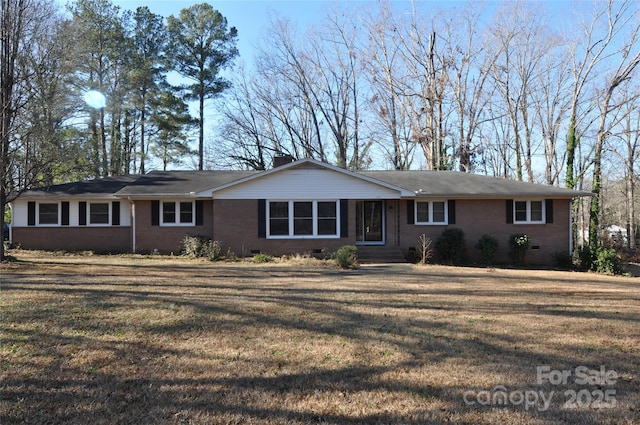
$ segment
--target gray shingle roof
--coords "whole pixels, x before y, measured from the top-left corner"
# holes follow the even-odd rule
[[[407,189],[419,196],[438,196],[454,198],[487,197],[515,197],[519,196],[540,197],[560,197],[567,198],[590,195],[590,192],[581,192],[564,188],[518,181],[481,175],[450,171],[366,171],[361,174]]]
[[[235,171],[220,170],[216,171],[185,171],[151,172],[138,178],[137,180],[118,191],[117,196],[170,195],[188,195],[194,192],[198,192],[217,187],[254,174],[259,173],[259,171]]]
[[[145,175],[134,175],[111,177],[53,186],[46,188],[30,190],[22,194],[21,198],[50,198],[74,196],[83,197],[127,197],[192,196],[196,193],[219,187],[261,173],[257,171],[220,171],[185,171],[151,172]],[[581,196],[589,196],[591,192],[577,191],[562,188],[473,174],[450,171],[365,171],[358,174],[413,192],[418,196],[457,198],[503,198],[524,197],[571,198]]]
[[[124,176],[117,176],[56,185],[26,191],[19,196],[22,198],[53,198],[73,196],[94,198],[107,197],[113,197],[115,193],[124,188],[138,179],[141,175],[126,175]]]

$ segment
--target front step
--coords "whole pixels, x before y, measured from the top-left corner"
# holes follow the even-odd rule
[[[361,263],[401,263],[406,262],[405,257],[402,251],[399,247],[391,246],[358,245],[358,261]]]

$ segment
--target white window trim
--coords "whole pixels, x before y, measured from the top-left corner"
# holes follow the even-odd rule
[[[546,224],[546,199],[513,199],[513,223],[517,225],[538,224]],[[542,208],[540,221],[535,221],[531,220],[531,202],[541,202]],[[516,220],[516,202],[526,202],[526,213],[527,219],[523,221]]]
[[[37,226],[42,227],[61,227],[61,202],[47,202],[43,201],[41,202],[37,202],[36,221]],[[40,223],[40,208],[41,204],[57,204],[57,223]]]
[[[310,200],[306,199],[286,200],[275,199],[266,201],[266,211],[265,215],[266,225],[266,239],[340,239],[340,205],[339,200],[331,199],[326,199]],[[313,232],[309,235],[294,235],[294,202],[312,202],[312,212]],[[270,202],[288,202],[288,223],[289,235],[270,235]],[[335,203],[336,209],[336,234],[332,235],[318,235],[318,202],[331,202]]]
[[[196,217],[196,200],[170,200],[165,201],[160,201],[160,209],[159,213],[160,217],[160,226],[165,227],[195,227]],[[180,222],[180,203],[184,202],[192,202],[192,218],[191,222]],[[175,212],[176,216],[176,222],[164,223],[164,203],[174,203],[176,208]]]
[[[106,201],[102,202],[98,201],[88,201],[87,204],[86,215],[87,213],[86,222],[86,227],[106,227],[111,226],[112,222],[112,211],[113,207],[111,201]],[[108,223],[91,223],[91,204],[103,204],[107,203],[108,213]]]
[[[414,205],[414,223],[417,225],[448,225],[448,201],[441,199],[432,199],[428,200],[415,200]],[[418,203],[428,203],[429,207],[429,217],[432,218],[433,216],[433,202],[444,202],[444,221],[440,222],[436,222],[430,221],[426,222],[418,220]]]

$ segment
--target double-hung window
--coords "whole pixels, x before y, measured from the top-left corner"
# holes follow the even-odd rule
[[[267,211],[267,236],[271,238],[297,238],[314,237],[323,238],[338,237],[338,206],[337,201],[269,201]]]
[[[38,224],[43,225],[59,225],[59,203],[39,203],[38,220]]]
[[[415,201],[415,223],[419,225],[447,225],[448,208],[447,201]]]
[[[162,201],[161,211],[162,225],[171,226],[195,226],[195,206],[194,208],[195,201],[184,201],[180,202],[166,201]]]
[[[93,202],[89,204],[89,224],[94,225],[108,225],[110,222],[110,203],[93,203]]]
[[[269,225],[268,227],[270,231],[269,234],[272,236],[289,236],[289,202],[270,202],[269,205],[269,220],[268,218]]]
[[[329,202],[317,202],[317,234],[322,235],[337,236],[337,205],[335,201],[331,201]]]
[[[514,223],[519,224],[538,224],[545,223],[545,206],[543,200],[516,200],[514,203]]]

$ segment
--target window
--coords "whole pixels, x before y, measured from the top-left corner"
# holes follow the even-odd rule
[[[446,201],[415,201],[415,224],[432,225],[440,225],[447,224],[447,211],[448,207]]]
[[[268,214],[267,221],[267,225],[268,237],[283,238],[326,237],[338,237],[338,228],[337,201],[269,201],[267,210]]]
[[[294,202],[294,235],[313,235],[313,202]]]
[[[59,223],[58,204],[56,203],[39,203],[39,224],[44,225],[56,225]]]
[[[289,223],[288,202],[269,202],[269,225],[270,235],[274,236],[289,235]]]
[[[192,223],[193,221],[193,203],[191,202],[180,202],[180,222],[183,223]]]
[[[543,220],[543,212],[542,201],[530,201],[530,221],[535,222],[542,222]]]
[[[337,235],[337,213],[336,202],[318,202],[318,235]]]
[[[525,201],[514,201],[514,223],[521,224],[537,224],[545,222],[545,216],[544,201],[540,200],[527,200]]]
[[[194,201],[174,202],[166,202],[162,201],[161,211],[162,225],[173,225],[177,226],[182,225],[195,225],[194,218],[195,214],[194,213],[195,209],[194,205]]]
[[[517,222],[524,222],[528,221],[527,218],[527,201],[517,201],[514,203],[515,209],[515,216],[514,221]]]
[[[176,206],[175,202],[163,202],[162,211],[163,224],[171,224],[176,223]]]
[[[89,203],[89,224],[109,224],[110,220],[109,213],[109,203]]]

